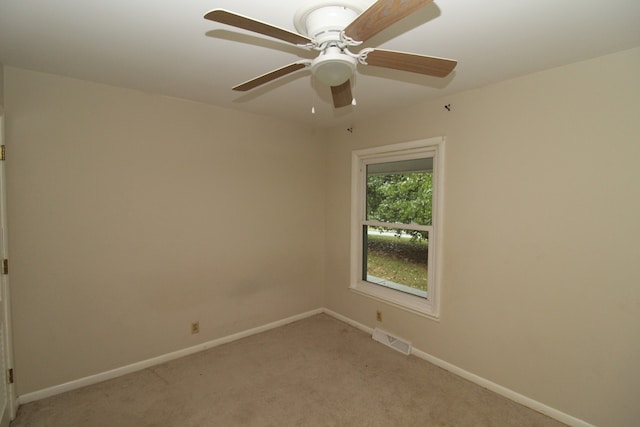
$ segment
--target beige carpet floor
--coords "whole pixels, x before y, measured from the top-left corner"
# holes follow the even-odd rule
[[[122,377],[21,406],[16,419],[10,426],[92,427],[207,426],[548,426],[559,426],[563,424],[504,398],[413,356],[406,356],[373,341],[369,335],[326,315],[318,315],[307,319]]]

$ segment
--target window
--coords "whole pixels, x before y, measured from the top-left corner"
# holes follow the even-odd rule
[[[440,230],[444,145],[443,137],[354,151],[352,155],[351,286],[352,290],[429,317],[438,317],[439,273],[441,230]]]

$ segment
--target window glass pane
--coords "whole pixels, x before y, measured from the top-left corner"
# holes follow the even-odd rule
[[[428,287],[427,279],[428,275],[428,233],[423,231],[425,238],[419,239],[404,233],[398,228],[387,228],[383,229],[376,227],[364,226],[363,233],[363,280],[383,286],[426,298]]]
[[[433,177],[432,173],[433,159],[428,158],[372,164],[367,165],[366,206],[366,219],[385,222],[426,225],[432,225],[432,207]],[[419,232],[413,232],[416,237],[425,237],[415,235]]]

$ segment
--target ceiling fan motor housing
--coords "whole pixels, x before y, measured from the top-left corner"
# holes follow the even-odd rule
[[[356,70],[356,59],[351,55],[346,54],[343,50],[345,46],[341,38],[341,32],[369,6],[362,0],[327,0],[321,1],[317,0],[298,10],[294,18],[294,25],[299,32],[313,39],[322,53],[311,62],[311,73],[323,83],[329,86],[338,86],[348,81]]]
[[[356,18],[368,6],[365,2],[357,0],[329,0],[327,1],[316,1],[298,10],[294,18],[294,25],[299,32],[315,40],[320,45],[327,42],[340,40],[340,32]]]

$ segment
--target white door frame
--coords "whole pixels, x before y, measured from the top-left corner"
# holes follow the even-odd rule
[[[16,396],[14,383],[8,383],[8,376],[9,369],[13,370],[13,346],[11,320],[9,276],[2,271],[0,275],[0,304],[2,304],[0,312],[4,315],[0,322],[3,328],[2,335],[4,338],[2,345],[7,372],[0,373],[0,381],[4,381],[7,386],[7,408],[8,414],[3,414],[4,416],[0,419],[0,423],[4,423],[7,415],[12,420],[15,418],[18,406]],[[0,257],[0,262],[8,258],[7,205],[6,190],[5,161],[0,160]],[[4,136],[4,112],[0,105],[0,146],[4,149],[5,145]]]

